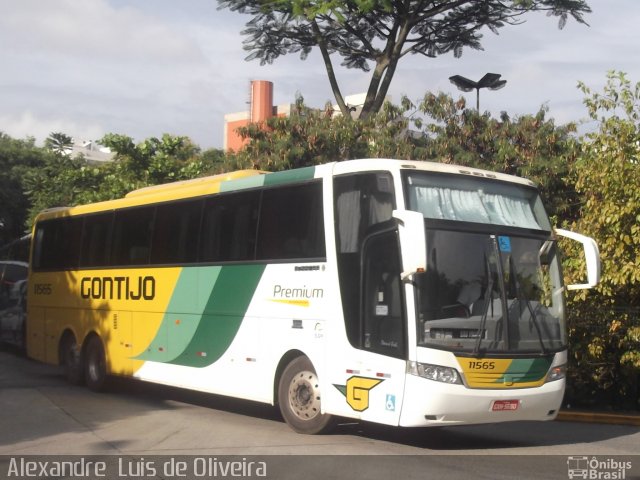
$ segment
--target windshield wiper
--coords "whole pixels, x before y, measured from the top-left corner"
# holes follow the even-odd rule
[[[521,302],[524,301],[529,312],[537,334],[541,347],[542,351],[544,354],[548,353],[545,345],[537,316],[535,313],[530,301],[526,296],[522,288],[515,270],[514,262],[512,258],[509,261],[511,274],[514,281],[518,298]]]
[[[491,273],[490,266],[487,258],[485,254],[485,262],[489,279],[488,285],[484,295],[486,302],[482,317],[481,318],[479,327],[475,346],[473,351],[473,355],[476,356],[478,355],[483,337],[484,331],[486,324],[487,317],[490,306],[493,310],[493,293],[494,277]]]

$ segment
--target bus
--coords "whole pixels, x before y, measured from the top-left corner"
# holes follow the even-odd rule
[[[306,434],[324,433],[342,417],[398,426],[439,426],[525,420],[550,420],[556,417],[563,397],[567,359],[567,334],[564,293],[567,288],[589,288],[598,283],[600,268],[597,246],[589,237],[553,229],[535,185],[526,179],[472,168],[416,161],[364,158],[274,173],[247,170],[137,190],[120,199],[69,208],[54,208],[39,214],[34,225],[29,283],[27,345],[30,358],[63,366],[68,381],[101,391],[113,375],[277,405],[291,429]],[[564,286],[556,238],[564,234],[584,244],[587,284]]]

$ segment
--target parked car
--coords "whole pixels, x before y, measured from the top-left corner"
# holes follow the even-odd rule
[[[26,313],[27,280],[28,270],[28,263],[20,261],[4,260],[0,260],[0,342],[13,344],[23,348],[25,341]]]

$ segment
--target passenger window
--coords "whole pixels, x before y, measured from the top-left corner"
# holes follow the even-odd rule
[[[197,259],[198,239],[203,201],[187,201],[162,205],[157,208],[151,254],[151,264],[194,263]]]
[[[109,257],[109,241],[113,216],[112,212],[105,214],[91,215],[84,218],[84,228],[82,240],[80,267],[99,267],[108,265]]]
[[[79,264],[81,236],[82,232],[82,218],[62,218],[47,221],[40,224],[36,233],[36,251],[34,259],[34,268],[39,269],[70,269],[77,268]]]
[[[218,262],[254,260],[255,256],[256,228],[260,196],[258,190],[215,196],[206,200],[204,209],[201,238],[199,260],[203,262]]]
[[[146,207],[144,208],[134,208],[116,212],[114,221],[111,263],[115,265],[146,265],[149,263],[151,236],[154,214],[154,207]]]
[[[315,183],[269,189],[265,190],[263,194],[259,225],[257,258],[262,260],[295,259],[317,259],[325,257],[324,225],[322,199],[322,185],[320,181]]]

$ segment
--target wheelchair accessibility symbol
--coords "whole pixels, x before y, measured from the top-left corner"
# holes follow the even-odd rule
[[[396,400],[395,395],[387,394],[386,397],[386,410],[389,411],[395,411],[395,404]]]

